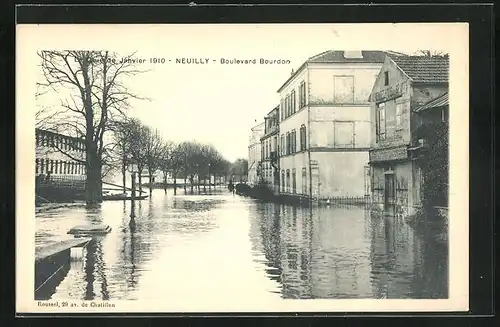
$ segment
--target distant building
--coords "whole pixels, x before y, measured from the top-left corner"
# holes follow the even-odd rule
[[[260,138],[261,144],[261,161],[260,172],[261,182],[262,182],[268,185],[273,189],[275,193],[279,192],[279,171],[278,148],[279,122],[279,106],[277,106],[266,115],[264,124],[265,126],[264,135]]]
[[[36,142],[35,159],[35,185],[36,203],[47,201],[69,201],[77,199],[83,199],[84,195],[86,174],[85,161],[86,153],[84,139],[69,136],[37,128],[35,131]]]
[[[278,90],[281,99],[279,118],[279,157],[281,190],[282,194],[319,199],[338,199],[358,197],[363,198],[370,193],[366,186],[369,180],[368,167],[368,153],[370,145],[370,110],[369,95],[385,57],[385,51],[327,51],[310,58],[300,66]]]
[[[83,177],[85,174],[85,142],[82,138],[77,138],[36,128],[35,132],[36,140],[36,148],[35,171],[36,175],[44,174],[45,175],[49,174],[55,177]]]
[[[260,139],[264,133],[265,128],[264,123],[260,123],[251,129],[251,132],[248,149],[248,175],[247,180],[249,185],[255,185],[259,182],[258,171],[261,159],[261,144]]]
[[[422,174],[414,155],[423,144],[425,140],[415,139],[413,132],[425,121],[447,119],[449,62],[448,56],[427,57],[423,56],[400,56],[388,55],[385,60],[375,83],[370,97],[371,103],[372,138],[370,156],[372,200],[375,205],[381,209],[403,215],[411,214],[420,203],[420,194]]]

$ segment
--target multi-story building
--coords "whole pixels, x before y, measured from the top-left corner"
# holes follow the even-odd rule
[[[45,175],[49,174],[53,177],[64,177],[68,178],[75,177],[83,177],[85,174],[85,144],[83,139],[76,138],[40,129],[35,129],[36,141],[36,167],[35,169],[36,175]]]
[[[37,128],[35,131],[36,141],[35,170],[36,178],[35,191],[38,201],[42,198],[50,201],[73,200],[83,196],[85,185],[85,141],[82,139],[68,136]]]
[[[278,90],[281,99],[280,108],[279,143],[280,147],[281,193],[316,199],[364,198],[368,193],[366,186],[369,180],[368,169],[368,153],[370,145],[370,109],[369,96],[376,78],[385,59],[385,51],[326,51],[308,59]]]
[[[261,143],[260,138],[264,135],[265,123],[260,123],[251,129],[251,132],[248,149],[248,166],[248,175],[247,180],[249,185],[253,186],[259,183],[259,178],[258,174],[259,166],[261,159]]]
[[[278,147],[279,121],[279,106],[277,106],[266,115],[264,126],[265,124],[264,134],[261,138],[261,160],[260,171],[261,181],[267,185],[273,190],[276,195],[279,191],[279,176]]]
[[[420,148],[415,144],[424,143],[422,139],[415,139],[414,132],[421,124],[423,115],[416,113],[425,109],[426,103],[430,107],[435,106],[427,102],[434,100],[440,105],[447,104],[446,95],[448,88],[449,60],[448,56],[436,56],[432,57],[418,56],[398,56],[388,55],[385,60],[375,83],[370,97],[371,101],[372,141],[370,153],[371,182],[372,186],[372,200],[375,206],[390,213],[405,215],[413,213],[420,202],[421,170],[412,153]],[[445,119],[443,114],[439,114],[437,119]]]

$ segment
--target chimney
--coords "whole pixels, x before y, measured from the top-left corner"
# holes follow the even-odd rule
[[[359,51],[344,51],[344,57],[347,58],[352,58],[350,59],[359,58],[363,58],[363,55],[361,50],[357,50]]]
[[[291,72],[291,76],[293,76],[295,72],[294,73],[294,69],[292,69]]]

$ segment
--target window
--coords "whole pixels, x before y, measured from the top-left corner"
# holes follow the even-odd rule
[[[292,169],[292,193],[296,193],[296,171],[295,169],[296,168]]]
[[[286,171],[286,192],[289,193],[290,193],[290,171],[288,168]]]
[[[396,103],[396,130],[402,129],[403,128],[402,124],[403,120],[403,109],[404,104],[402,103]]]
[[[282,187],[281,191],[284,192],[285,192],[285,171],[283,170],[282,169],[281,174]]]
[[[384,85],[387,85],[385,86],[389,85],[389,72],[387,71],[385,72],[384,73]]]
[[[350,103],[348,104],[354,103],[354,76],[334,76],[334,102],[337,103]]]
[[[45,173],[45,159],[41,159],[40,162],[40,173],[43,173],[41,174]]]
[[[386,133],[385,116],[385,103],[381,103],[377,105],[376,114],[376,128],[377,140],[384,140],[385,138]]]
[[[291,142],[291,153],[295,153],[296,151],[296,131],[295,129],[293,130],[292,131],[290,135],[291,139],[290,144]]]
[[[286,135],[286,154],[290,154],[290,149],[291,151],[290,144],[290,133],[287,132]]]
[[[307,178],[306,167],[303,167],[302,170],[302,194],[307,194]]]
[[[407,105],[403,102],[401,103],[396,103],[396,130],[398,130],[403,129],[405,122],[405,105]]]
[[[286,119],[288,116],[288,95],[286,95],[285,98],[285,117],[282,118]]]
[[[284,101],[285,100],[281,99],[280,106],[280,112],[281,110],[280,114],[281,120],[283,120],[285,116],[284,115]]]
[[[281,136],[281,155],[284,155],[285,153],[286,146],[285,145],[285,139],[283,133]]]
[[[286,103],[285,108],[286,106],[286,117],[289,117],[290,115],[291,108],[290,103],[290,95],[288,94],[285,101]]]
[[[301,108],[305,106],[306,102],[306,86],[305,81],[303,81],[300,83],[299,90],[299,107]]]
[[[292,90],[291,93],[291,114],[295,113],[296,111],[296,95],[295,90]]]
[[[302,151],[306,150],[306,129],[305,125],[302,125],[300,129],[300,151]]]
[[[448,115],[447,108],[443,108],[441,111],[441,121],[443,122],[447,122],[448,120]]]

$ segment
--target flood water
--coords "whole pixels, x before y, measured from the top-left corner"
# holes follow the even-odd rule
[[[36,245],[41,246],[71,237],[66,233],[72,226],[90,223],[104,223],[112,228],[112,232],[90,243],[82,259],[71,264],[53,287],[42,288],[36,295],[37,299],[123,300],[161,300],[167,296],[176,299],[242,297],[300,299],[320,299],[379,298],[397,299],[414,298],[448,298],[448,246],[438,241],[434,232],[416,231],[399,218],[371,215],[369,211],[359,207],[304,208],[267,203],[231,194],[221,190],[211,195],[185,195],[181,189],[175,197],[170,189],[166,195],[162,190],[155,190],[150,198],[135,203],[135,225],[130,225],[131,201],[105,201],[99,209],[66,208],[38,213],[36,220]]]

